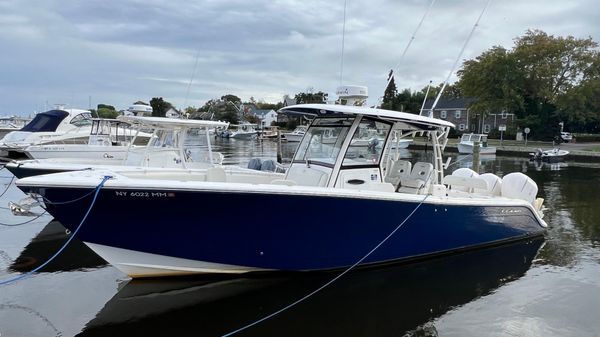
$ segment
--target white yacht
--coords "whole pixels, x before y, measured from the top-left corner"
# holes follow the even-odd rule
[[[91,112],[87,110],[71,109],[58,109],[45,112],[39,113],[26,125],[20,130],[10,132],[0,140],[0,150],[4,156],[15,158],[21,158],[26,157],[23,150],[30,145],[43,144],[63,144],[70,143],[83,144],[88,141],[92,123],[92,117]]]

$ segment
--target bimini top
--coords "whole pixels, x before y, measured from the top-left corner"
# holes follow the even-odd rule
[[[69,114],[67,111],[61,110],[52,110],[44,112],[39,113],[27,124],[19,131],[36,132],[55,132],[59,125]]]
[[[356,106],[339,105],[329,104],[300,104],[285,107],[280,109],[279,112],[289,114],[294,114],[318,116],[337,115],[360,115],[371,116],[396,122],[402,122],[420,129],[424,129],[449,127],[454,128],[454,124],[444,120],[403,112]]]
[[[207,128],[216,127],[227,127],[230,123],[219,121],[199,120],[179,119],[160,117],[152,117],[130,116],[119,116],[118,119],[129,123],[147,126],[154,128],[194,128],[209,127]]]

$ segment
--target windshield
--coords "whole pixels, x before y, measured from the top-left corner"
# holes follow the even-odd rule
[[[307,131],[298,149],[294,158],[294,162],[304,162],[306,161],[317,162],[325,166],[333,166],[341,149],[342,144],[348,133],[354,118],[321,118],[314,121],[311,126]]]
[[[92,124],[92,117],[91,113],[85,112],[87,113],[82,113],[76,116],[71,119],[70,124],[72,124],[78,127],[90,125]]]
[[[383,146],[391,129],[391,124],[378,121],[367,118],[363,118],[352,139],[344,158],[343,166],[352,166],[350,167],[379,165],[384,148]]]

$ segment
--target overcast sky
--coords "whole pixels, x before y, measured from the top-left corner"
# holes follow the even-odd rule
[[[269,102],[280,102],[284,94],[292,95],[310,88],[327,92],[333,97],[340,80],[340,69],[344,0],[236,0],[121,0],[117,1],[95,0],[0,0],[0,115],[22,114],[46,110],[59,102],[78,109],[94,107],[99,103],[111,104],[122,110],[137,100],[148,101],[157,95],[179,107],[200,106],[210,99],[233,93],[246,101],[251,97]],[[372,105],[383,93],[387,72],[399,62],[402,53],[431,0],[347,0],[343,83],[368,86]],[[600,42],[597,4],[591,0],[537,0],[533,1],[499,0],[491,3],[461,59],[471,59],[495,45],[511,48],[515,37],[521,36],[529,29],[538,29],[557,36],[591,37]],[[440,84],[447,76],[486,0],[437,0],[396,73],[396,83],[399,88],[421,89],[431,80]],[[193,81],[188,95],[188,85],[193,75]]]

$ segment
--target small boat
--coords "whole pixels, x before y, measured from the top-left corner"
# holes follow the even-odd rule
[[[486,134],[475,134],[471,133],[469,134],[463,134],[458,145],[458,152],[464,154],[472,154],[474,145],[475,142],[479,142],[480,146],[479,149],[481,154],[496,154],[496,148],[494,147],[488,146],[488,139]]]
[[[303,125],[299,125],[291,132],[284,133],[283,136],[287,142],[300,142],[302,139],[305,133],[306,133],[307,127]]]
[[[149,277],[203,273],[237,273],[275,271],[343,270],[362,260],[361,266],[413,261],[525,240],[543,235],[547,226],[542,217],[543,199],[537,197],[537,184],[521,172],[510,173],[501,178],[493,174],[480,175],[468,169],[459,169],[449,175],[443,174],[447,163],[442,156],[452,122],[408,113],[366,107],[323,104],[302,104],[282,108],[279,112],[314,117],[283,178],[264,175],[228,174],[218,167],[201,172],[176,171],[114,172],[103,170],[91,170],[36,176],[18,180],[16,184],[24,192],[42,196],[48,212],[73,232],[77,228],[92,202],[92,192],[106,176],[110,178],[99,191],[88,217],[76,236],[107,261],[131,277]],[[401,131],[404,136],[427,135],[432,151],[431,162],[402,160],[390,156],[389,139],[392,130]],[[352,139],[368,130],[384,130],[384,144],[375,150],[352,146]],[[270,217],[247,217],[265,204],[270,205]],[[334,142],[321,143],[322,133],[333,128]],[[375,247],[379,247],[371,255],[364,254]]]
[[[124,160],[126,155],[130,148],[131,143],[134,139],[137,144],[146,145],[151,135],[131,127],[131,124],[119,119],[110,119],[94,118],[88,140],[87,144],[52,144],[30,145],[23,150],[27,157],[33,159],[64,158],[93,159],[110,159],[110,162],[118,163],[118,161]]]
[[[239,139],[244,140],[249,140],[256,139],[258,135],[258,131],[256,129],[257,124],[245,123],[236,125],[237,129],[229,134],[229,138]]]
[[[555,162],[563,160],[569,153],[569,151],[560,149],[559,148],[555,148],[551,150],[546,150],[538,149],[535,153],[530,153],[530,160],[538,160],[550,162]]]
[[[276,140],[279,134],[277,126],[271,126],[269,127],[265,127],[260,131],[260,135],[259,138],[265,140]]]
[[[26,125],[18,131],[14,131],[10,132],[0,140],[0,151],[10,158],[27,158],[23,150],[30,145],[41,144],[64,144],[68,143],[83,144],[87,143],[89,136],[92,123],[92,117],[91,112],[87,110],[71,109],[58,109],[45,112],[39,113]]]

